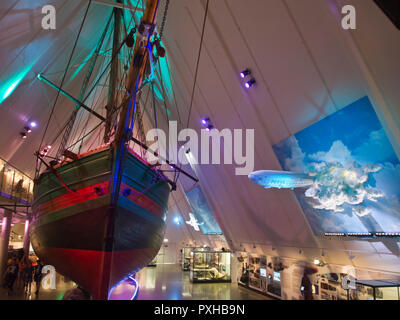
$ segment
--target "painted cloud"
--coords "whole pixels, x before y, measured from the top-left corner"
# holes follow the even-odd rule
[[[317,235],[321,235],[325,232],[400,232],[400,163],[367,97],[359,100],[274,146],[274,150],[284,170],[307,173],[314,178],[314,185],[294,191],[312,228]]]

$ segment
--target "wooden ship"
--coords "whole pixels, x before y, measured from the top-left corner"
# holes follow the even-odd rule
[[[118,55],[118,49],[125,44],[134,48],[125,87],[126,91],[114,132],[113,139],[110,139],[111,121],[112,116],[107,108],[107,118],[101,116],[76,99],[77,107],[85,109],[102,121],[105,128],[104,145],[82,154],[76,154],[67,149],[63,150],[63,160],[47,164],[44,155],[37,153],[38,161],[45,170],[37,175],[34,188],[33,215],[30,230],[31,241],[35,252],[42,261],[55,267],[57,271],[71,279],[91,294],[93,299],[108,299],[113,288],[125,279],[147,265],[157,254],[163,241],[166,224],[167,205],[170,192],[176,188],[175,182],[167,178],[157,166],[151,165],[127,145],[132,140],[150,152],[144,143],[134,138],[132,134],[137,92],[151,72],[152,54],[153,47],[157,49],[161,58],[165,53],[154,33],[159,0],[147,0],[143,15],[137,31],[136,41],[133,47],[133,38],[128,36],[121,45],[114,38],[113,55]],[[110,78],[110,90],[115,90],[116,79]],[[114,10],[116,25],[121,12]],[[118,59],[114,59],[111,68],[112,74]],[[60,88],[56,88],[63,94],[74,99]],[[50,81],[43,77],[40,79],[52,85]],[[170,164],[174,169],[182,171],[176,165]],[[115,26],[114,33],[120,29]]]

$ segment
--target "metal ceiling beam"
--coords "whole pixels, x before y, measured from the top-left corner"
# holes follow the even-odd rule
[[[120,3],[113,2],[108,0],[92,0],[93,4],[94,3],[100,4],[117,8],[129,10],[135,11],[135,7],[128,5]],[[144,12],[144,9],[140,8],[137,8],[136,11],[143,12]]]

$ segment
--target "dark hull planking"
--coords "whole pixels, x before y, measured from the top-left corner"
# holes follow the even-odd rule
[[[65,183],[75,192],[68,191],[54,173],[46,173],[41,176],[34,189],[33,218],[30,230],[32,245],[38,257],[47,264],[53,265],[58,272],[70,278],[90,292],[95,299],[107,299],[113,287],[128,276],[146,266],[156,255],[163,241],[168,198],[170,191],[168,184],[163,180],[157,179],[158,175],[146,163],[126,148],[122,164],[121,183],[115,184],[115,149],[106,148],[80,157],[79,159],[60,166],[57,170]],[[118,197],[113,197],[114,191],[118,193]]]

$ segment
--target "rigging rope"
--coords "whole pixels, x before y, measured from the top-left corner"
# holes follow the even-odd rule
[[[57,95],[55,100],[49,117],[39,146],[39,152],[41,150],[45,136],[47,132],[50,122],[56,106],[60,93],[60,91],[64,83],[67,74],[67,70],[68,70],[79,39],[83,28],[83,26],[86,20],[88,13],[92,0],[90,0],[85,12],[84,17],[80,26],[80,28],[73,47],[67,66],[66,70],[63,76],[60,86],[60,90],[58,90]],[[35,173],[35,178],[37,177],[38,173],[38,161],[37,163]]]
[[[190,117],[193,104],[195,90],[197,79],[199,65],[201,54],[205,28],[207,19],[208,9],[209,4],[209,0],[207,0],[204,17],[202,31],[200,44],[198,54],[195,73],[194,77],[194,81],[191,95],[191,99],[189,111],[188,116],[186,128],[187,127],[189,126]]]
[[[116,53],[111,55],[111,59],[98,78],[92,86],[92,87],[87,94],[83,100],[82,103],[86,103],[85,102],[91,94],[98,84],[113,61],[118,55],[121,49],[125,43],[126,39],[121,43],[121,44]],[[54,144],[61,135],[62,131],[65,130],[65,129],[68,124],[68,120],[63,127],[56,136],[54,140],[53,140],[51,144]],[[140,0],[138,0],[135,10],[133,13],[133,17],[138,7],[139,3]],[[68,70],[68,69],[69,68],[65,69]],[[37,168],[36,171],[38,171]],[[131,21],[132,23],[132,18]],[[76,144],[75,142],[74,145]]]
[[[170,0],[166,0],[166,1],[163,17],[162,22],[160,27],[159,36],[160,41],[161,39],[162,38],[165,25],[168,11],[169,4]]]
[[[191,96],[190,106],[187,121],[186,128],[190,127],[189,126],[190,119],[193,103],[195,90],[196,86],[198,71],[201,54],[204,37],[205,28],[207,19],[209,3],[209,0],[207,0],[204,17],[203,22],[201,37],[198,54],[197,60],[193,86]],[[179,173],[176,178],[176,180],[179,178],[180,172]],[[182,163],[180,163],[180,168],[179,166],[180,170],[182,166]]]

